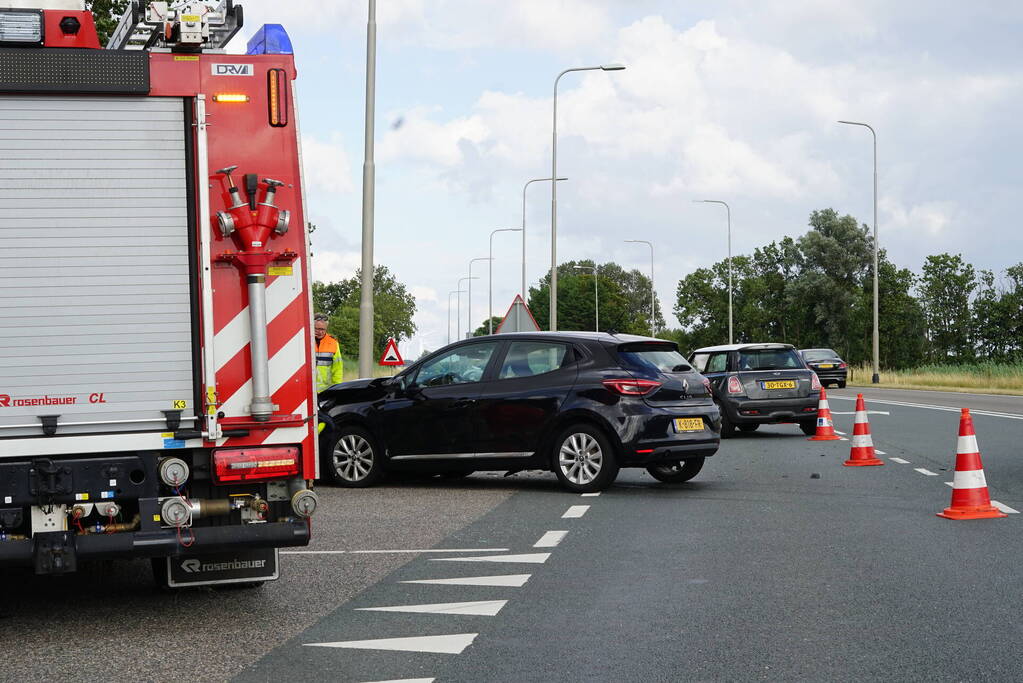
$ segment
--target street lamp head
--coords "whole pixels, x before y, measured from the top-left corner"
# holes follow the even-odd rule
[[[600,69],[606,71],[612,71],[625,70],[626,66],[622,64],[614,63],[600,65]]]

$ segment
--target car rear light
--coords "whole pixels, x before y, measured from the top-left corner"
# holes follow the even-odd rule
[[[654,453],[654,449],[637,449],[635,452],[638,454],[650,454]]]
[[[820,380],[818,376],[815,372],[812,372],[811,384],[810,391],[821,391],[822,387]]]
[[[804,407],[802,411],[806,413],[813,412],[817,412],[818,408],[816,407]]]
[[[640,396],[648,394],[655,390],[661,386],[661,382],[643,379],[611,379],[603,381],[603,385],[607,388],[620,394],[628,396]]]
[[[847,363],[843,362],[838,365],[839,369],[847,369]]]
[[[257,447],[215,450],[213,454],[214,476],[218,484],[268,480],[296,476],[299,472],[299,448],[293,446],[289,447]]]
[[[742,415],[753,416],[760,415],[760,411],[755,409],[753,410],[744,410],[740,411]]]
[[[741,382],[738,377],[733,375],[729,377],[727,387],[729,394],[735,395],[744,394],[745,390]]]
[[[704,386],[708,394],[709,395],[713,393],[712,388],[712,386],[710,380],[704,377],[702,380]]]

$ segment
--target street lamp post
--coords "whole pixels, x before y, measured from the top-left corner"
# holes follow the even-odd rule
[[[694,200],[694,202],[701,203],[710,203],[721,204],[726,208],[727,216],[728,267],[728,275],[729,279],[728,290],[728,311],[729,331],[728,336],[730,344],[734,343],[733,318],[733,286],[731,236],[730,219],[730,207],[726,202],[719,200]]]
[[[634,243],[642,243],[647,244],[650,249],[651,255],[651,273],[650,277],[651,281],[651,305],[650,314],[651,336],[656,335],[655,322],[655,300],[654,277],[654,250],[651,242],[644,240],[625,240],[625,242]]]
[[[460,300],[460,294],[465,292],[460,289],[458,290],[453,290],[449,292],[448,311],[447,339],[447,343],[450,344],[451,342],[451,296],[456,294],[459,295],[459,302]],[[457,330],[456,333],[457,336]]]
[[[550,322],[549,327],[551,331],[557,331],[557,202],[556,195],[557,181],[551,183],[552,193],[551,251],[550,292]],[[561,72],[557,77],[554,84],[552,143],[552,169],[551,178],[557,178],[557,88],[561,77],[570,72],[596,70],[611,71],[624,70],[626,66],[619,64],[605,64],[597,66],[569,68]]]
[[[522,207],[522,261],[521,290],[520,294],[523,300],[526,301],[526,236],[525,232],[526,220],[526,191],[531,183],[538,182],[550,181],[552,178],[536,178],[526,182],[523,188]],[[564,181],[568,179],[567,177],[556,178],[557,181]]]
[[[374,156],[376,29],[376,0],[369,0],[367,31],[365,126],[363,184],[361,276],[359,327],[359,372],[361,377],[371,377],[373,365],[374,319],[374,258],[373,254],[374,232],[375,165]]]
[[[460,325],[461,321],[460,314],[460,309],[461,293],[466,290],[462,290],[462,282],[469,281],[471,286],[471,279],[479,279],[476,277],[463,277],[458,280],[458,294],[457,301],[456,324],[456,335],[458,339],[461,339],[461,332]]]
[[[581,270],[590,270],[593,272],[594,282],[595,310],[595,324],[594,331],[599,333],[599,305],[598,282],[598,265],[590,266],[581,266],[577,265],[573,268]]]
[[[480,257],[469,260],[469,276],[467,300],[467,331],[466,329],[467,336],[472,334],[471,325],[471,301],[472,279],[479,279],[471,276],[473,262],[482,261],[492,261],[492,259],[488,257]]]
[[[850,121],[838,121],[838,123],[865,127],[872,133],[873,141],[873,232],[874,244],[873,287],[873,364],[872,384],[879,384],[879,281],[878,277],[879,259],[879,251],[877,213],[877,148],[876,133],[873,127],[866,123]]]
[[[488,292],[488,333],[493,335],[493,327],[492,320],[493,316],[492,307],[492,291],[493,239],[495,234],[501,232],[512,232],[517,231],[522,232],[523,228],[508,228],[493,230],[490,235],[490,244],[488,274],[489,275]]]

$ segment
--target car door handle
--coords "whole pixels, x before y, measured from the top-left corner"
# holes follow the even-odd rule
[[[470,406],[476,403],[476,399],[470,399],[463,399],[456,401],[453,405],[454,408],[461,408]]]

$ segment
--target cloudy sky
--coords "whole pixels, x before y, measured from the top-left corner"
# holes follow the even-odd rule
[[[869,130],[836,124],[837,118],[870,122],[878,132],[880,240],[896,263],[918,270],[926,255],[943,251],[959,253],[978,267],[999,270],[1023,260],[1018,201],[1023,152],[1019,115],[1023,110],[1023,3],[989,0],[728,0],[382,0],[378,2],[376,255],[417,295],[419,335],[406,349],[407,356],[447,342],[448,298],[473,257],[487,257],[490,230],[520,225],[523,182],[550,174],[553,78],[564,68],[612,62],[627,64],[627,71],[568,74],[559,85],[559,174],[570,178],[559,185],[559,260],[593,258],[648,269],[649,250],[623,239],[645,239],[655,243],[655,288],[666,313],[672,310],[679,278],[726,256],[724,208],[691,202],[697,198],[722,199],[732,206],[734,251],[739,254],[782,236],[803,234],[811,210],[829,207],[871,222],[871,142]],[[313,277],[327,281],[351,276],[360,259],[366,0],[244,0],[249,32],[265,21],[285,24],[295,44],[310,220],[317,224]],[[538,281],[550,262],[550,187],[537,183],[530,187],[527,205],[527,280]],[[518,233],[502,233],[495,238],[494,311],[502,314],[519,288],[521,249]],[[474,265],[473,326],[487,317],[486,263]]]

